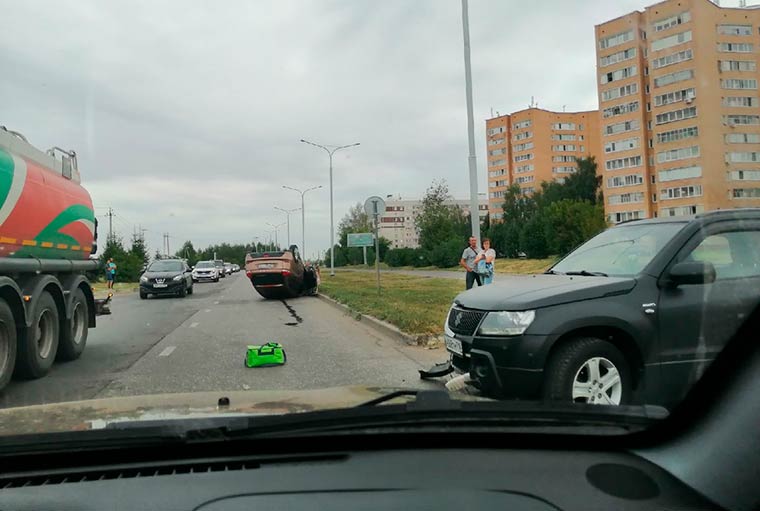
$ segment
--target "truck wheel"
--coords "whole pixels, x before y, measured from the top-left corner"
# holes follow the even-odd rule
[[[558,349],[552,356],[547,365],[544,387],[544,400],[613,405],[623,405],[631,403],[632,381],[628,364],[624,356],[614,345],[601,339],[589,337],[573,339]]]
[[[17,345],[16,324],[11,310],[5,300],[0,299],[0,389],[4,388],[9,382],[12,376],[16,361]]]
[[[39,378],[47,374],[55,359],[59,342],[60,325],[58,310],[54,300],[48,291],[43,291],[38,298],[34,309],[32,326],[26,330],[26,335],[19,341],[17,364],[16,370],[19,376],[30,379]]]
[[[61,332],[57,359],[65,361],[69,361],[77,359],[84,350],[87,342],[89,325],[88,324],[89,317],[88,305],[84,294],[82,290],[77,288],[72,297],[72,305],[71,318],[64,321],[63,329]]]

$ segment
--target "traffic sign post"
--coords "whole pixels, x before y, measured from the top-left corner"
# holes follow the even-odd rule
[[[385,211],[385,202],[381,197],[373,196],[365,200],[364,208],[367,215],[374,219],[375,256],[375,261],[377,281],[377,289],[379,295],[380,293],[380,280],[379,257],[379,236],[378,232],[379,226],[379,216],[381,212]]]
[[[373,233],[347,233],[347,243],[348,247],[370,247],[374,245]]]

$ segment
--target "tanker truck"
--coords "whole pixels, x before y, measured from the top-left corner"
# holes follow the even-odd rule
[[[97,227],[90,194],[81,186],[76,154],[56,147],[44,152],[31,145],[23,135],[0,126],[0,389],[7,385],[12,376],[29,379],[45,376],[55,360],[70,361],[78,358],[85,348],[89,328],[95,327],[97,314],[109,313],[108,304],[110,298],[96,300],[86,274],[99,268],[98,261],[91,255],[96,253]]]

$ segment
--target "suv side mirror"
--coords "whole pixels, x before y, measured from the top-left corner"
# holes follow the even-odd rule
[[[714,266],[709,262],[699,262],[685,261],[676,264],[670,270],[667,281],[671,286],[675,287],[683,285],[705,284],[714,282],[716,278],[716,272]]]

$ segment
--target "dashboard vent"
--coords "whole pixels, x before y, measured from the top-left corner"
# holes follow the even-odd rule
[[[238,461],[191,462],[183,463],[171,462],[146,465],[125,465],[114,467],[85,468],[78,470],[63,470],[29,473],[0,475],[0,489],[31,487],[112,480],[194,474],[258,469],[263,465],[341,461],[345,460],[346,456],[342,455],[314,456],[260,459],[250,459]]]

